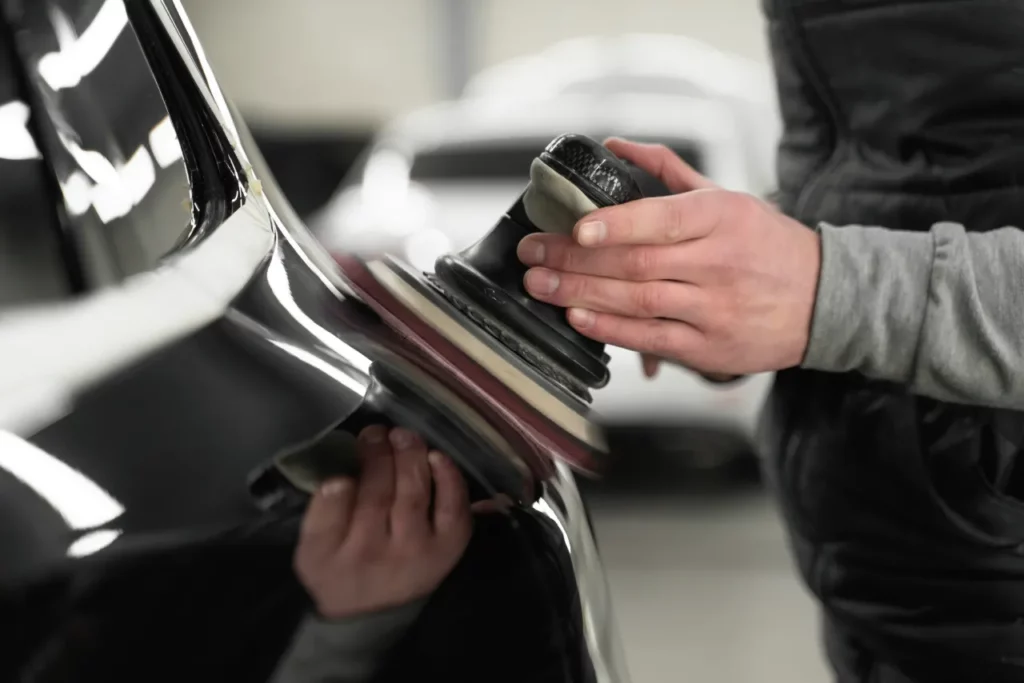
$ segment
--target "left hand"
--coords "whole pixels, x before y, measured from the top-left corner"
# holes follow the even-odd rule
[[[569,324],[590,338],[644,353],[648,364],[653,356],[669,358],[706,375],[741,375],[799,366],[807,348],[821,258],[818,234],[752,196],[715,187],[665,147],[616,141],[605,143],[615,153],[661,178],[676,195],[644,199],[595,211],[576,224],[572,237],[538,233],[522,240],[518,257],[529,267],[524,284],[533,297],[568,309]]]

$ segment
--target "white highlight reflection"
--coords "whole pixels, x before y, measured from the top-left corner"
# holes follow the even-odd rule
[[[410,166],[408,161],[401,153],[391,150],[382,150],[370,158],[364,171],[361,192],[364,203],[371,206],[383,205],[392,206],[403,201],[408,192],[410,183]]]
[[[339,383],[361,396],[365,393],[365,386],[356,379],[317,356],[294,345],[274,340],[270,340],[272,344],[299,360],[319,370]]]
[[[140,203],[155,182],[156,178],[153,160],[145,146],[140,146],[119,171],[119,175],[129,199],[134,206]]]
[[[67,209],[71,215],[76,217],[85,214],[92,205],[92,193],[93,185],[85,174],[80,171],[73,171],[62,185],[62,191]]]
[[[100,64],[129,22],[123,0],[105,0],[93,21],[78,37],[63,45],[58,52],[48,53],[41,58],[38,65],[40,74],[50,87],[55,90],[74,87]]]
[[[70,545],[67,551],[67,555],[71,557],[84,557],[95,553],[113,543],[121,534],[121,530],[111,529],[100,529],[83,535]]]
[[[550,505],[545,499],[541,498],[534,503],[533,509],[543,514],[552,520],[562,533],[568,552],[572,553],[572,546],[564,523],[561,517]]]
[[[92,480],[60,460],[30,443],[6,431],[0,431],[0,467],[8,471],[43,498],[58,512],[72,529],[84,529],[105,525],[118,517],[125,511],[122,505]]]
[[[12,101],[0,106],[0,158],[16,160],[39,159],[41,155],[27,126],[30,114],[30,109],[26,104],[20,101]]]
[[[96,151],[83,149],[77,142],[66,138],[62,138],[65,147],[85,173],[95,182],[99,184],[117,184],[118,180],[117,170],[106,156]]]
[[[66,147],[85,173],[73,171],[61,186],[69,212],[73,215],[81,215],[91,206],[95,208],[98,216],[105,224],[128,214],[132,208],[140,203],[156,182],[156,171],[152,156],[144,145],[140,146],[125,163],[115,166],[99,152],[83,149],[73,141],[65,140]]]
[[[272,259],[267,269],[267,282],[278,301],[294,320],[304,327],[331,351],[363,373],[368,375],[371,363],[370,359],[318,324],[302,311],[291,292],[287,271],[279,256]],[[283,349],[312,365],[316,364],[280,345]],[[346,386],[353,387],[347,382],[355,380],[349,378],[343,382]],[[356,391],[362,395],[364,388],[360,386]],[[324,363],[321,359],[311,356],[319,362]]]
[[[172,122],[169,117],[164,117],[151,131],[149,135],[149,141],[155,161],[163,170],[182,158],[182,151]]]

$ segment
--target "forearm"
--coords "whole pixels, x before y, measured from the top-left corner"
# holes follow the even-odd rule
[[[364,683],[372,679],[382,660],[420,615],[425,599],[419,601],[384,611],[339,621],[327,621],[312,616],[302,623],[288,652],[278,666],[272,683]]]
[[[869,377],[902,383],[915,393],[955,402],[1024,409],[1024,232],[1015,228],[1004,228],[986,233],[969,233],[957,224],[939,223],[928,233],[897,232],[879,228],[852,226],[841,228],[822,226],[822,265],[809,346],[803,367],[834,372],[857,371]]]

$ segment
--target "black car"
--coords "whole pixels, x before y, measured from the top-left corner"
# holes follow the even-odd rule
[[[473,440],[459,440],[460,419],[401,358],[401,341],[355,295],[333,260],[315,243],[281,194],[237,113],[223,95],[177,0],[0,0],[0,608],[0,681],[269,680],[312,607],[291,566],[297,531],[311,485],[348,465],[340,446],[337,459],[325,458],[323,445],[374,422],[411,426],[437,442],[462,466],[474,497],[504,491],[516,502],[511,511],[479,526],[462,561],[391,653],[378,677],[399,680],[625,681],[591,528],[569,466],[533,453],[515,469]]]

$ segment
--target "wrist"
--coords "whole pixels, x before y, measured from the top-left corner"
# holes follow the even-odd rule
[[[429,596],[425,596],[395,604],[354,608],[340,608],[322,604],[314,604],[317,620],[324,623],[337,624],[357,623],[366,624],[378,622],[388,622],[396,619],[400,620],[405,616],[415,617],[420,612],[427,601]]]
[[[808,262],[812,263],[813,267],[809,273],[809,281],[805,286],[809,293],[806,304],[806,309],[802,311],[801,323],[798,327],[800,334],[798,343],[792,361],[787,367],[799,367],[804,364],[811,350],[811,345],[814,333],[815,318],[819,307],[818,303],[822,284],[822,276],[824,265],[824,240],[822,234],[822,223],[810,229],[802,225],[807,231],[808,235],[807,256]]]

